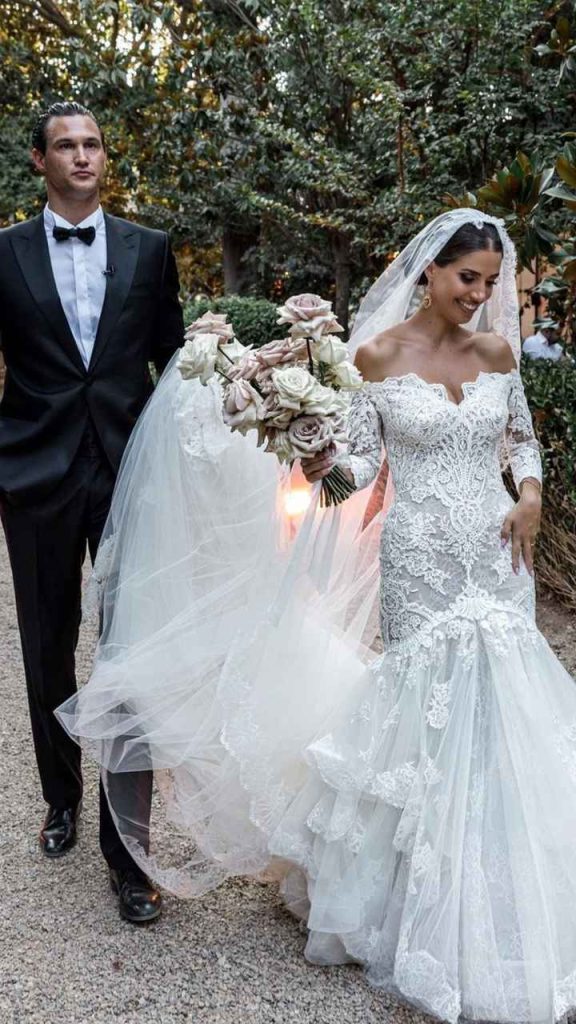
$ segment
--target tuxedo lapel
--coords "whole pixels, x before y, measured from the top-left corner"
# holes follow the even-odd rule
[[[89,368],[91,370],[99,359],[121,312],[130,290],[138,258],[140,238],[136,228],[105,214],[108,268],[114,270],[107,275],[106,293]]]
[[[27,226],[29,230],[25,232],[21,231],[11,237],[13,250],[27,285],[35,301],[49,322],[62,346],[78,369],[85,373],[85,368],[60,300],[53,274],[45,231],[43,213],[31,220]]]

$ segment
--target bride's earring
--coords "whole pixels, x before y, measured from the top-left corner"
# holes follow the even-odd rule
[[[422,308],[426,310],[430,308],[432,304],[432,297],[430,292],[429,287],[427,287],[422,303]]]

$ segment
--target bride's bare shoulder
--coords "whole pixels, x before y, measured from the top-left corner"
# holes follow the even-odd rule
[[[355,362],[365,381],[380,381],[390,374],[390,368],[397,359],[401,342],[397,335],[390,331],[385,331],[360,345],[355,356]]]
[[[491,371],[506,373],[517,367],[511,347],[504,337],[491,332],[474,334],[471,340],[477,353]]]

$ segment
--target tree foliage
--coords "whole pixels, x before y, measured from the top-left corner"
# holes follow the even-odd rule
[[[2,150],[0,158],[0,218],[5,224],[40,208],[42,183],[26,172],[29,133],[35,109],[59,98],[75,96],[90,105],[106,129],[111,160],[106,199],[109,210],[170,230],[179,250],[183,282],[190,293],[242,292],[279,299],[288,291],[316,289],[334,295],[340,319],[347,320],[348,306],[422,221],[440,211],[442,194],[475,193],[488,179],[498,189],[515,173],[516,151],[527,154],[522,183],[528,206],[550,152],[559,152],[574,117],[573,28],[567,4],[504,0],[496,6],[487,0],[435,0],[427,5],[415,0],[182,0],[5,0],[0,35],[0,75]],[[539,214],[531,229],[546,228]]]

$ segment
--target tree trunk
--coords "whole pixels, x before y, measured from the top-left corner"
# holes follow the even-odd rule
[[[223,269],[224,275],[224,290],[226,295],[246,293],[250,281],[248,269],[243,259],[249,250],[259,242],[259,231],[257,227],[243,231],[226,225],[223,230],[222,243]]]
[[[335,312],[337,318],[347,333],[348,329],[351,274],[350,237],[343,232],[335,231],[332,236],[332,249],[334,260],[336,294],[335,301]]]

